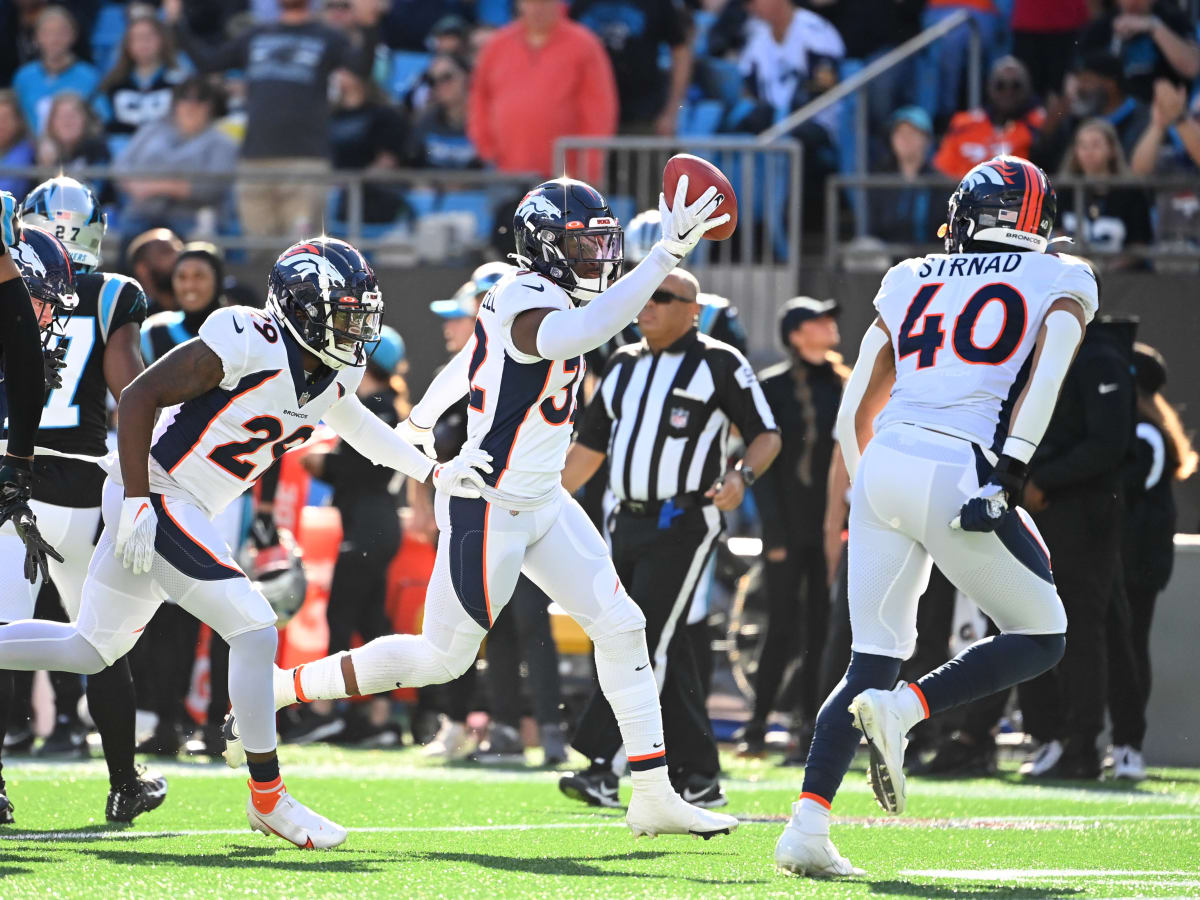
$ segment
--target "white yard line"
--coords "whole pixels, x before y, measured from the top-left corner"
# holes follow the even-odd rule
[[[240,829],[187,829],[152,831],[125,830],[103,831],[70,830],[54,831],[0,832],[0,840],[17,841],[54,841],[151,839],[221,835],[247,835],[252,834],[248,827]],[[555,830],[584,830],[588,829],[626,827],[624,822],[600,821],[585,823],[561,823],[443,826],[405,826],[351,827],[346,830],[352,833],[373,833],[390,834],[413,833],[467,833],[505,831]]]

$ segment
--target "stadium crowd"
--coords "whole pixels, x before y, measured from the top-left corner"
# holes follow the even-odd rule
[[[1174,0],[902,0],[881,4],[863,0],[573,0],[163,0],[162,5],[2,0],[0,18],[0,188],[22,196],[35,181],[5,169],[111,165],[114,176],[94,186],[123,242],[121,258],[150,300],[141,344],[147,364],[196,332],[208,314],[228,303],[261,300],[225,274],[220,236],[237,233],[290,240],[347,217],[347,198],[308,177],[336,170],[473,169],[550,176],[558,137],[755,135],[957,9],[969,12],[984,39],[982,106],[965,109],[968,51],[962,30],[872,82],[867,93],[870,172],[958,179],[977,163],[1003,152],[1029,157],[1053,176],[1195,174],[1200,167],[1200,55],[1195,16]],[[1079,549],[1080,607],[1063,592],[1073,622],[1085,620],[1102,655],[1065,659],[1054,682],[1037,685],[1019,704],[1038,746],[1028,772],[1093,778],[1101,771],[1095,743],[1107,704],[1120,727],[1112,765],[1137,778],[1149,681],[1148,636],[1155,595],[1170,575],[1162,550],[1174,530],[1170,485],[1197,465],[1178,417],[1163,398],[1165,362],[1112,327],[1092,369],[1079,363],[1077,379],[1121,380],[1131,418],[1092,436],[1087,411],[1064,403],[1033,471],[1028,501],[1058,561]],[[786,759],[803,762],[819,700],[838,679],[849,651],[844,579],[845,473],[831,436],[845,371],[838,353],[837,304],[801,296],[780,305],[779,338],[785,361],[759,376],[783,438],[782,456],[732,519],[732,533],[762,538],[762,605],[771,623],[753,679],[756,703],[738,739],[743,755],[764,755],[773,710],[793,711]],[[544,595],[525,583],[487,642],[486,663],[449,685],[364,704],[318,704],[282,713],[284,738],[389,746],[413,734],[431,756],[512,762],[540,743],[550,764],[566,760],[566,741],[587,693],[571,692],[571,636],[552,630]],[[326,445],[266,483],[230,531],[260,549],[277,545],[279,529],[301,530],[295,502],[336,507],[344,537],[328,551],[327,631],[301,615],[291,627],[325,642],[295,650],[318,656],[405,626],[436,529],[426,490],[399,486],[347,447]],[[220,647],[175,607],[163,606],[133,670],[158,723],[141,750],[164,756],[214,752],[227,698],[197,701],[198,671],[220,672]],[[1059,192],[1059,234],[1084,233],[1105,267],[1142,267],[1153,244],[1200,248],[1200,189],[1093,185],[1078,208],[1072,188]],[[971,710],[958,727],[914,741],[914,763],[934,772],[994,771],[996,726],[1005,706]],[[853,160],[852,113],[844,103],[797,127],[813,224],[824,216],[822,182]],[[871,196],[870,235],[888,242],[930,244],[943,215],[945,190],[922,183]],[[391,425],[408,414],[404,342],[385,333],[361,389],[365,404]],[[505,267],[482,265],[451,299],[432,302],[451,356],[470,340],[477,305]],[[934,577],[914,671],[948,657],[954,590]],[[373,186],[364,196],[363,221],[386,226],[421,214],[402,184]],[[72,690],[63,690],[55,732],[40,747],[46,754],[86,752]],[[701,295],[701,323],[744,350],[735,311]],[[1112,522],[1103,546],[1072,548],[1070,515]],[[699,624],[737,560],[725,555],[692,599]],[[451,457],[465,427],[466,401],[438,423],[440,457]],[[16,753],[34,744],[28,705],[17,711],[4,745]],[[695,647],[705,691],[711,678],[712,636],[701,623]],[[178,173],[286,175],[287,180],[192,181]],[[1113,689],[1079,686],[1097,664],[1107,667]],[[1093,562],[1119,546],[1126,566],[1098,573]],[[1093,506],[1100,497],[1125,497],[1119,516]],[[477,214],[489,223],[512,212],[484,205]],[[478,710],[491,711],[491,725],[480,732]],[[1091,446],[1088,470],[1072,455]],[[415,700],[410,726],[396,717]],[[800,661],[789,691],[784,672]]]

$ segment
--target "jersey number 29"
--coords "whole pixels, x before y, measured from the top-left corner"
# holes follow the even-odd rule
[[[1026,304],[1021,293],[1007,283],[996,283],[982,286],[969,299],[953,324],[952,348],[958,357],[969,364],[1000,365],[1009,359],[1019,346],[1024,335],[1027,322]],[[944,315],[924,313],[944,283],[924,284],[911,301],[902,324],[897,343],[898,355],[901,360],[914,353],[918,354],[917,370],[936,365],[938,351],[944,346],[945,332],[941,326]],[[1004,320],[999,333],[991,344],[983,347],[976,343],[974,333],[979,317],[989,303],[1002,303],[1004,310]]]

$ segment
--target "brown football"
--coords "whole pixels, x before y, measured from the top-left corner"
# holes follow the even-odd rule
[[[729,222],[707,232],[704,237],[711,240],[724,240],[730,237],[736,228],[738,216],[737,198],[729,180],[716,166],[704,159],[690,154],[677,154],[669,159],[665,167],[663,177],[663,192],[669,208],[674,199],[678,180],[684,174],[688,175],[687,203],[692,203],[711,186],[715,186],[723,198],[711,217],[717,217],[727,212],[730,216]]]

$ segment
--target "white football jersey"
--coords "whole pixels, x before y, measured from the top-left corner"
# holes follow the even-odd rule
[[[1013,404],[1028,379],[1033,349],[1045,314],[1055,300],[1067,296],[1078,300],[1089,323],[1098,308],[1098,285],[1088,264],[1070,255],[1025,252],[934,254],[904,261],[889,270],[873,303],[891,335],[896,364],[896,380],[888,403],[875,422],[876,431],[899,421],[953,433],[998,452],[1006,436]]]
[[[523,270],[507,274],[490,290],[481,303],[475,325],[474,346],[469,368],[468,447],[480,447],[492,455],[493,473],[485,478],[493,490],[487,493],[501,500],[527,501],[556,495],[572,434],[577,391],[586,369],[582,355],[565,361],[552,361],[520,352],[511,341],[511,323],[520,312],[540,308],[569,309],[572,302],[566,293],[550,280],[534,272]]]
[[[236,306],[216,310],[201,327],[197,336],[220,357],[225,372],[219,387],[163,411],[152,436],[149,484],[153,492],[189,499],[214,516],[245,491],[284,453],[307,442],[327,411],[344,397],[353,396],[363,376],[363,368],[328,370],[310,384],[303,368],[304,353],[273,315],[250,307]]]

